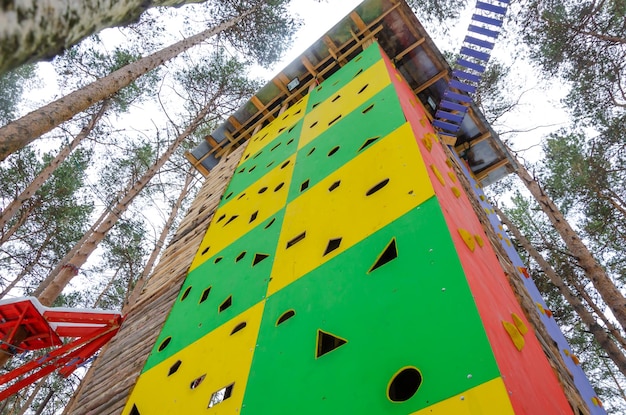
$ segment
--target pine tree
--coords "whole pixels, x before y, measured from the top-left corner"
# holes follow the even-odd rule
[[[0,125],[4,125],[15,119],[18,112],[18,105],[24,91],[37,79],[36,70],[35,65],[26,65],[13,70],[0,76]]]
[[[213,118],[221,119],[224,103],[241,103],[242,99],[249,94],[255,85],[249,83],[241,73],[243,67],[233,59],[227,60],[222,53],[215,55],[206,63],[200,64],[207,69],[218,67],[221,71],[211,76],[199,77],[206,82],[203,90],[210,92],[204,98],[203,106],[186,128],[180,132],[162,155],[144,171],[140,166],[131,165],[127,166],[135,175],[126,188],[120,192],[100,218],[75,246],[58,264],[34,292],[42,304],[47,305],[52,304],[67,284],[76,274],[106,235],[134,200],[171,157],[180,145],[184,143],[202,124]],[[117,177],[111,177],[107,182],[114,183]],[[143,159],[149,159],[151,154],[149,151]],[[111,188],[108,194],[116,194]],[[190,82],[197,82],[194,77]],[[140,161],[141,159],[134,158],[133,160]],[[197,73],[191,70],[192,75]]]
[[[609,307],[622,328],[626,331],[626,299],[602,266],[591,252],[554,202],[537,181],[526,169],[522,163],[518,162],[516,172],[523,183],[537,201],[539,205],[563,240],[569,251],[576,259],[577,263],[581,267],[600,295],[605,303]]]
[[[127,65],[117,71],[34,111],[0,129],[0,161],[18,149],[23,147],[60,124],[70,119],[78,113],[107,98],[134,81],[139,77],[156,68],[192,47],[218,34],[238,50],[245,51],[263,64],[275,60],[285,46],[285,41],[293,32],[296,22],[289,17],[286,8],[287,1],[245,0],[247,1],[223,0],[213,6],[214,24],[208,29]]]
[[[626,2],[622,0],[601,1],[591,0],[524,0],[516,17],[521,37],[530,50],[530,58],[551,76],[558,75],[571,84],[571,90],[567,102],[576,117],[586,120],[593,124],[599,120],[608,120],[615,116],[624,116],[626,105],[626,28],[624,21],[626,14]]]
[[[52,176],[21,208],[15,218],[8,222],[8,226],[11,236],[2,235],[3,243],[0,247],[0,268],[5,279],[2,285],[2,296],[7,295],[12,288],[19,287],[18,292],[28,293],[31,284],[37,284],[64,255],[83,232],[93,207],[80,192],[84,186],[85,172],[90,160],[90,152],[77,151]],[[32,181],[40,169],[50,161],[52,155],[45,155],[42,160],[31,149],[24,149],[7,165],[0,167],[0,199],[11,199]]]
[[[192,182],[194,178],[192,166],[187,172],[182,189],[174,203],[172,204],[170,212],[151,253],[145,265],[141,274],[132,287],[126,294],[125,308],[133,305],[137,300],[150,276],[157,259],[165,246],[166,239],[172,230],[173,225],[182,207],[183,202],[190,192],[192,188]]]

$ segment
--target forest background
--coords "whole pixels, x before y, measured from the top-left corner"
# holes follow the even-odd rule
[[[120,27],[75,36],[65,50],[53,41],[62,30],[46,15],[46,24],[27,28],[46,46],[11,47],[10,39],[0,39],[0,160],[0,299],[34,295],[48,305],[122,310],[135,300],[160,254],[203,180],[183,156],[268,80],[360,2],[356,1],[212,0],[203,2],[167,1],[141,2],[145,5],[177,5],[181,7],[153,7],[141,14],[132,0],[115,2],[121,10],[103,10],[107,24]],[[495,48],[492,61],[475,100],[521,165],[517,173],[486,189],[527,262],[528,267],[609,413],[626,413],[626,301],[624,297],[626,278],[626,189],[624,179],[626,164],[626,0],[512,0],[504,31]],[[408,1],[452,66],[475,3],[461,0]],[[80,379],[83,369],[67,380],[52,375],[0,404],[1,414],[60,414]],[[35,52],[54,58],[48,62],[26,63]],[[137,70],[135,78],[113,76],[119,72],[130,73]],[[84,94],[70,103],[69,93]],[[26,114],[41,114],[38,123]],[[98,91],[87,86],[98,79]],[[20,362],[14,358],[4,370]]]

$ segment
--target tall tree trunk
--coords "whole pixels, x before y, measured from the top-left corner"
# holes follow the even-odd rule
[[[57,155],[36,177],[0,214],[0,229],[3,229],[9,220],[11,220],[27,200],[31,198],[51,176],[59,166],[71,153],[90,133],[104,114],[108,106],[108,102],[105,101],[99,110],[91,118],[88,123],[84,126],[76,137],[71,141],[69,145],[63,148]],[[2,237],[2,242],[8,239],[13,234],[8,231]]]
[[[535,179],[529,173],[518,160],[517,165],[517,174],[536,200],[541,208],[548,217],[555,229],[561,236],[569,251],[577,260],[578,265],[582,268],[623,329],[626,330],[626,299],[613,282],[574,230],[549,196],[543,190]]]
[[[72,278],[77,274],[77,270],[82,266],[104,238],[109,230],[114,226],[133,200],[168,160],[181,143],[193,133],[204,119],[214,102],[209,102],[196,116],[188,127],[175,139],[161,156],[126,193],[107,214],[105,218],[93,233],[81,243],[60,261],[60,270],[45,289],[39,291],[38,299],[44,305],[48,306],[52,304]]]
[[[89,229],[68,253],[66,253],[64,257],[38,286],[32,293],[33,296],[38,297],[51,283],[63,269],[68,268],[73,272],[78,273],[76,269],[72,268],[71,264],[66,263],[66,259],[73,257],[79,250],[89,239],[94,232],[95,232],[102,222],[106,219],[109,214],[108,210],[105,210],[100,216],[92,225]]]
[[[593,311],[602,321],[607,329],[611,334],[617,343],[621,346],[623,350],[626,350],[626,340],[620,331],[610,319],[606,315],[600,308],[587,292],[579,281],[576,281],[575,278],[571,278],[569,282],[573,285],[576,290],[578,294],[589,306]]]
[[[25,210],[21,212],[20,216],[17,221],[13,223],[11,227],[4,232],[0,238],[0,246],[7,242],[14,233],[24,224],[35,207],[35,205],[31,205]]]
[[[99,305],[107,291],[110,289],[118,275],[122,267],[121,268],[121,264],[117,269],[114,274],[109,280],[104,288],[100,292],[98,296],[94,302],[92,308],[99,308]]]
[[[41,415],[43,412],[45,408],[54,395],[56,391],[54,389],[50,389],[50,390],[38,408],[34,415]]]
[[[599,325],[593,316],[584,306],[580,300],[570,289],[552,267],[534,247],[530,242],[512,222],[498,208],[494,208],[502,221],[512,233],[520,244],[531,256],[554,285],[570,304],[590,331],[598,343],[613,361],[622,373],[626,376],[626,357],[623,353],[606,332],[603,327]]]
[[[234,26],[243,19],[257,10],[258,5],[241,14],[222,23],[129,64],[90,84],[32,112],[0,128],[0,161],[4,160],[8,155],[20,149],[42,135],[98,102],[106,99],[141,76],[203,41]]]
[[[46,383],[48,376],[47,376],[43,378],[35,385],[35,387],[24,404],[22,405],[20,410],[19,411],[16,415],[24,415],[29,409],[40,390]]]
[[[153,250],[144,268],[142,273],[136,282],[133,290],[127,294],[127,300],[125,305],[125,309],[131,306],[136,302],[144,287],[155,263],[159,255],[163,248],[166,239],[177,216],[183,202],[190,190],[194,176],[191,168],[187,173],[184,185],[176,201],[171,210],[167,220],[161,232]]]
[[[177,6],[187,3],[199,3],[207,0],[87,0],[77,1],[63,0],[45,1],[45,8],[40,0],[23,0],[0,3],[0,63],[0,75],[27,62],[51,58],[85,38],[107,27],[122,26],[137,20],[147,8],[160,6]]]

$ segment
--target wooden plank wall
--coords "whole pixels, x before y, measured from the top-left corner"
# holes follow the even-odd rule
[[[211,172],[179,227],[175,235],[167,247],[146,286],[137,301],[127,312],[125,321],[116,337],[102,350],[65,410],[63,414],[99,415],[120,414],[175,300],[189,268],[221,197],[232,176],[246,146],[244,145],[222,160]]]

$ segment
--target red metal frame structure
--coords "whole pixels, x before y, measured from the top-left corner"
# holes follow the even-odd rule
[[[0,376],[0,402],[27,386],[58,369],[60,374],[66,377],[89,359],[117,333],[123,319],[121,313],[113,311],[43,307],[35,297],[29,297],[0,301],[0,352],[14,355],[21,351],[25,352],[47,348],[53,348],[47,354],[10,371]],[[71,339],[64,344],[62,338]]]

